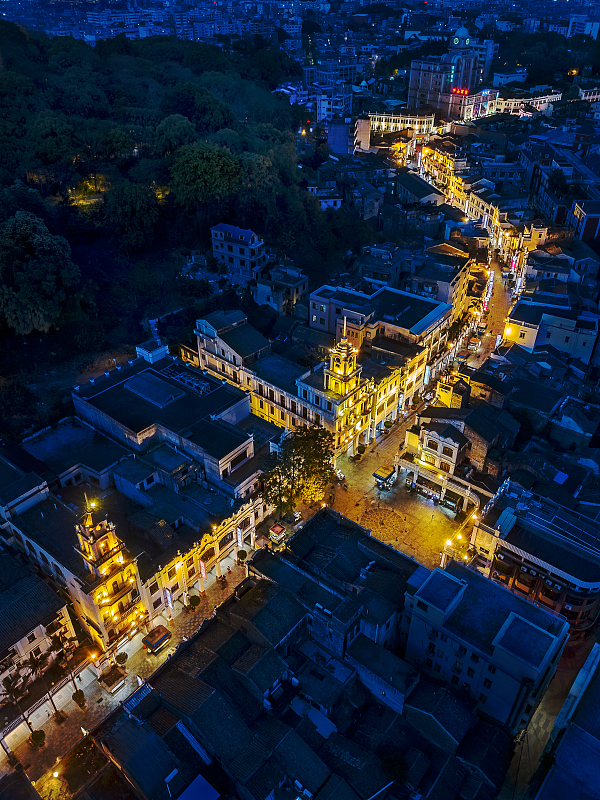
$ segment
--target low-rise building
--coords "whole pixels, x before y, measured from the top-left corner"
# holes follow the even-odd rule
[[[253,291],[254,300],[259,305],[268,305],[280,314],[291,315],[297,303],[308,293],[308,278],[299,268],[280,266],[263,271],[257,279]]]
[[[408,167],[403,167],[398,170],[394,180],[395,192],[399,201],[406,204],[418,203],[423,204],[433,204],[440,205],[445,202],[445,198],[444,193],[433,186]]]
[[[70,640],[75,647],[76,639],[74,627],[64,598],[37,575],[6,551],[1,551],[0,556],[0,681],[9,677],[16,683],[24,686],[38,676],[27,668],[29,656],[39,660],[43,671],[52,664],[58,653],[53,643],[53,637]],[[10,538],[5,532],[4,537]]]
[[[335,334],[338,339],[345,327],[348,338],[355,348],[370,352],[375,337],[382,336],[407,344],[418,344],[425,352],[419,359],[419,368],[415,377],[406,388],[405,401],[409,400],[415,392],[418,383],[428,383],[451,359],[452,351],[447,342],[449,327],[451,323],[452,305],[403,291],[384,287],[370,295],[346,288],[324,285],[310,295],[309,324],[311,328]]]
[[[522,296],[513,307],[509,314],[503,336],[506,342],[518,344],[529,352],[533,352],[535,347],[544,344],[550,344],[558,350],[586,364],[590,363],[598,335],[598,315],[585,311],[578,311],[572,308],[568,296],[551,293],[536,292],[530,296]]]
[[[566,619],[516,596],[505,588],[491,583],[483,576],[463,564],[452,561],[445,570],[439,568],[433,571],[411,596],[407,595],[404,612],[408,627],[406,659],[437,679],[462,690],[472,698],[485,715],[505,725],[511,733],[526,728],[552,677],[569,635],[569,625]]]
[[[579,635],[594,628],[600,612],[600,551],[597,544],[600,539],[600,530],[598,523],[549,499],[526,493],[519,495],[508,480],[487,506],[474,526],[471,542],[475,555],[473,564],[483,574],[506,587],[516,594],[565,617],[568,621],[574,634]],[[567,476],[563,473],[556,473],[555,482],[558,488]]]
[[[224,223],[211,227],[212,252],[213,257],[226,266],[228,274],[246,282],[254,277],[256,269],[260,269],[266,262],[266,255],[264,251],[264,243],[253,231],[244,229]]]
[[[221,376],[247,392],[253,414],[286,430],[292,430],[298,426],[312,424],[324,427],[334,435],[336,452],[354,453],[359,444],[370,442],[377,431],[381,430],[386,421],[393,421],[414,393],[414,376],[418,363],[424,371],[425,356],[421,348],[401,354],[395,354],[384,360],[364,354],[358,359],[358,349],[343,329],[338,343],[329,351],[327,360],[310,369],[262,349],[261,335],[244,321],[236,330],[235,341],[230,337],[228,327],[224,332],[219,329],[213,314],[209,320],[197,320],[197,334],[200,365],[210,373]],[[255,340],[260,346],[244,360],[242,347]]]

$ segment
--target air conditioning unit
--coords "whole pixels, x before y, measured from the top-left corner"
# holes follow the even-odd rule
[[[529,571],[531,575],[535,577],[536,575],[537,577],[537,572],[532,569],[529,570]]]
[[[561,590],[562,588],[562,586],[558,584],[554,584],[554,588],[558,590]]]
[[[499,560],[504,560],[504,555],[500,553],[497,553],[496,556]]]
[[[544,581],[547,585],[552,586],[553,584],[552,580],[548,579],[545,579]]]
[[[565,609],[570,610],[572,610],[572,605],[565,604]]]
[[[525,573],[528,573],[528,569],[527,568],[523,566],[522,568],[521,566],[521,571]]]
[[[303,785],[297,780],[295,780],[294,783],[295,786],[298,791],[301,792],[303,788]]]
[[[499,572],[497,571],[493,571],[493,577],[497,577],[499,576]]]

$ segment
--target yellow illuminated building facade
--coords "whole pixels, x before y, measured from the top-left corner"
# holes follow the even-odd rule
[[[140,599],[138,571],[136,561],[130,557],[123,542],[117,537],[114,525],[106,520],[94,523],[94,508],[90,502],[82,523],[77,525],[78,551],[84,560],[90,572],[87,583],[86,626],[95,641],[102,649],[106,649],[111,643],[136,632],[148,615]]]

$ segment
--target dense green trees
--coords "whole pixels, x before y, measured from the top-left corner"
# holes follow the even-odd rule
[[[299,170],[294,136],[303,111],[271,91],[284,76],[298,74],[298,65],[260,36],[221,48],[163,36],[131,42],[123,36],[90,47],[79,39],[38,37],[0,19],[0,371],[11,377],[39,362],[46,368],[76,354],[132,342],[142,335],[141,321],[175,308],[189,308],[190,319],[194,317],[193,303],[228,303],[226,296],[210,299],[213,286],[179,278],[186,252],[209,248],[210,226],[221,221],[252,228],[282,255],[289,255],[317,281],[338,266],[345,251],[372,239],[372,230],[344,212],[323,212],[305,188],[306,170]]]
[[[0,229],[0,313],[6,325],[19,334],[28,334],[34,331],[45,331],[57,324],[69,306],[68,300],[72,300],[80,281],[80,269],[71,261],[69,244],[63,237],[52,236],[43,222],[32,213],[18,210]]]

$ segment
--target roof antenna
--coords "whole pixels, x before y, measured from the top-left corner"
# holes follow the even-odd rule
[[[347,318],[348,317],[344,316],[343,336],[343,338],[347,338],[347,329],[346,331],[347,323]]]

